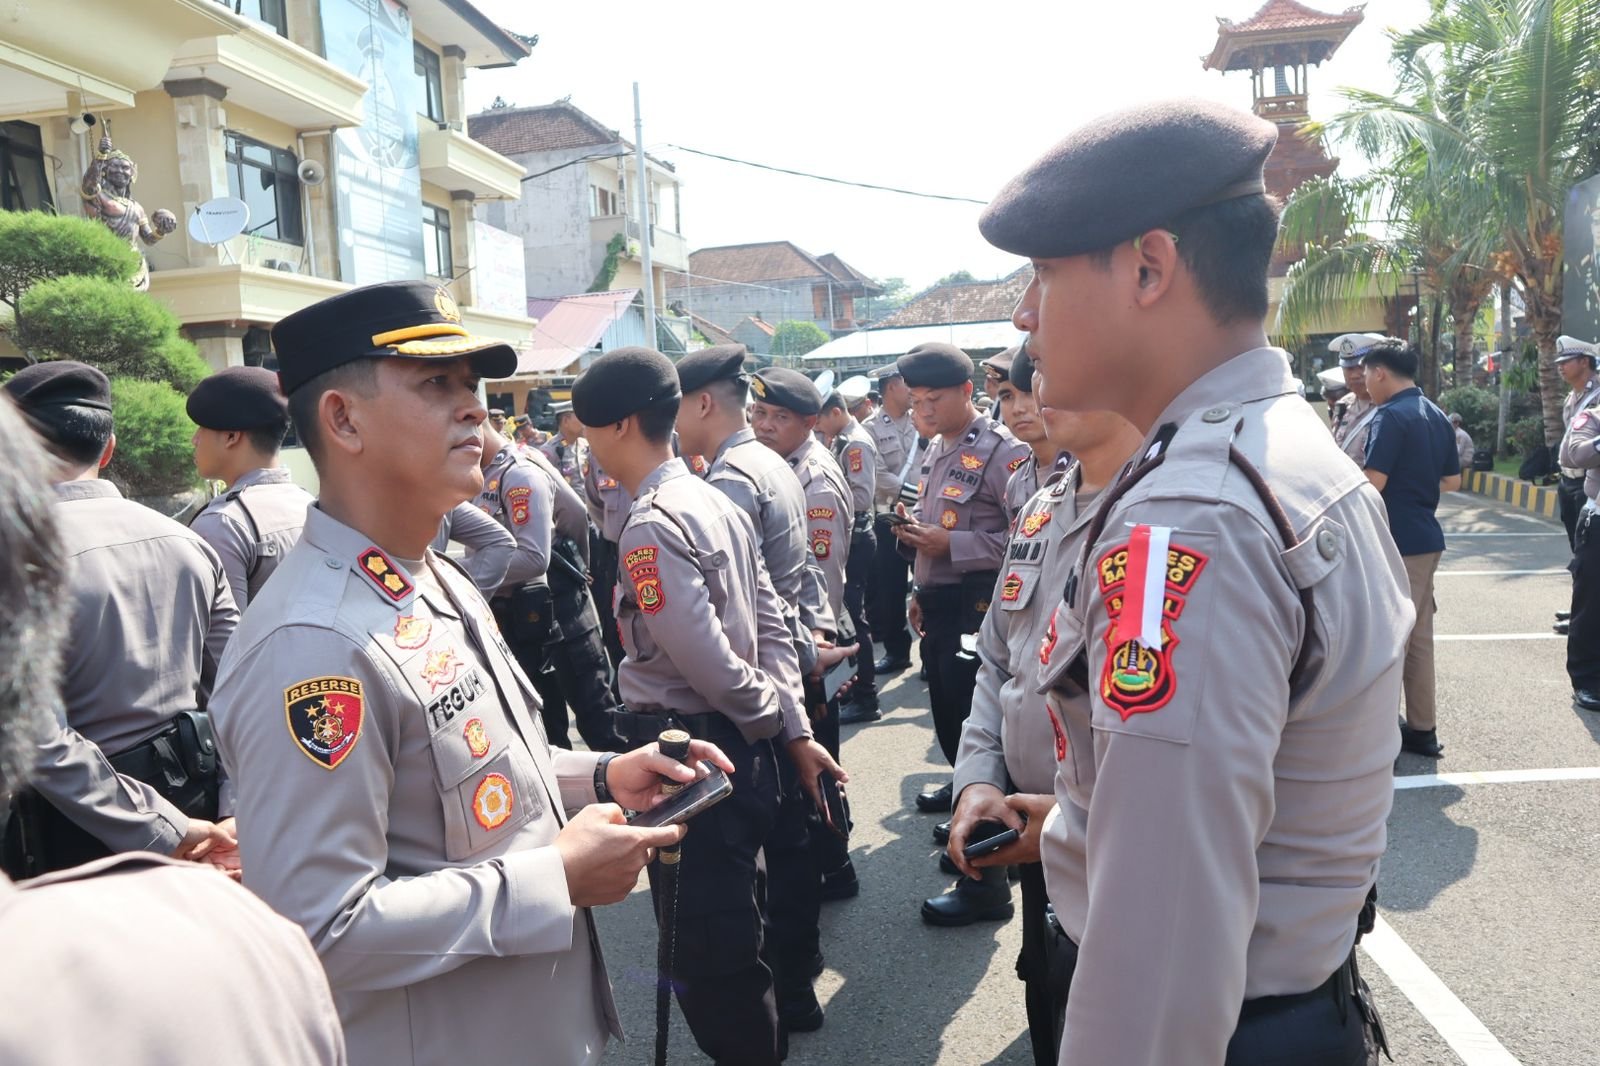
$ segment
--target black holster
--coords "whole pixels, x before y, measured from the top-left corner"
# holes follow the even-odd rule
[[[989,608],[999,571],[976,571],[963,575],[960,585],[960,631],[965,634],[977,633]]]

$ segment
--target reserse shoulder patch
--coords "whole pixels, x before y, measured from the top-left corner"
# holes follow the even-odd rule
[[[364,705],[361,682],[357,679],[339,676],[322,676],[305,680],[285,689],[284,698],[287,726],[297,748],[315,763],[330,771],[336,769],[349,755],[360,737],[364,716]]]

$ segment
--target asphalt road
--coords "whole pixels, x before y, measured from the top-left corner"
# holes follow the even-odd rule
[[[1564,669],[1565,641],[1551,636],[1552,611],[1568,606],[1567,545],[1561,526],[1478,497],[1452,493],[1439,510],[1449,540],[1437,585],[1439,719],[1445,757],[1437,761],[1403,755],[1397,764],[1399,783],[1379,890],[1385,930],[1369,941],[1361,963],[1386,1021],[1396,1063],[1412,1066],[1582,1066],[1600,1062],[1600,927],[1591,893],[1600,850],[1600,717],[1573,709]],[[856,825],[851,848],[863,886],[860,897],[823,908],[823,942],[827,968],[817,987],[828,1017],[821,1032],[793,1036],[789,1062],[795,1065],[860,1063],[1024,1066],[1030,1062],[1020,984],[1013,975],[1021,920],[956,929],[930,929],[918,917],[919,902],[950,884],[938,871],[930,831],[936,819],[910,808],[913,795],[949,776],[935,745],[924,687],[912,669],[883,685],[885,719],[846,730],[844,752]],[[611,1047],[607,1063],[650,1063],[652,1051],[655,930],[644,889],[598,918],[629,1042]],[[705,1062],[674,1007],[671,1062]]]

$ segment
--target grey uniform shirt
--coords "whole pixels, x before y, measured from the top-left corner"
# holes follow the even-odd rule
[[[449,543],[453,541],[464,546],[467,551],[461,562],[476,586],[486,596],[493,595],[504,579],[517,548],[516,540],[505,527],[472,503],[464,502],[447,512],[441,522],[439,532],[430,547],[442,554],[446,552]]]
[[[921,468],[915,517],[921,522],[942,527],[950,533],[950,553],[944,557],[916,551],[913,567],[914,580],[920,588],[960,583],[964,573],[998,569],[1003,554],[1009,521],[1004,504],[1007,481],[1031,452],[1004,427],[980,412],[953,443],[937,438],[926,448]]]
[[[835,442],[834,455],[849,486],[852,508],[857,518],[873,514],[879,466],[877,447],[873,439],[855,419],[851,418]]]
[[[849,487],[843,473],[826,447],[809,434],[802,445],[786,458],[801,484],[804,495],[806,522],[806,540],[813,560],[823,577],[828,624],[818,627],[837,636],[841,619],[845,616],[844,604],[845,574],[854,520]]]
[[[58,483],[55,513],[68,562],[67,591],[73,604],[63,669],[61,698],[68,726],[112,757],[160,733],[180,711],[206,710],[218,663],[240,617],[216,553],[193,531],[151,509],[123,498],[112,482],[98,479]],[[220,797],[222,816],[232,814],[232,791],[225,780]]]
[[[303,933],[241,887],[198,865],[142,854],[105,859],[15,884],[0,874],[0,939],[6,946],[8,964],[0,975],[0,1060],[11,1066],[53,1066],[60,1063],[117,1063],[121,1066],[207,1066],[224,1063],[271,1063],[275,1066],[344,1066],[345,1044],[324,973]],[[195,1018],[227,1018],[226,1032],[209,1039],[173,1021],[175,1004]],[[65,1025],[41,1022],[60,1015],[64,1003],[93,1004],[93,1017]]]
[[[879,509],[890,509],[900,495],[903,471],[907,480],[917,471],[907,467],[907,460],[916,454],[918,436],[909,411],[896,419],[885,410],[872,414],[865,427],[876,443],[879,463],[876,475],[876,504]]]
[[[1335,442],[1359,466],[1364,466],[1367,440],[1378,405],[1369,398],[1361,399],[1351,393],[1339,399],[1332,428]]]
[[[1590,501],[1600,498],[1600,451],[1595,450],[1600,443],[1600,413],[1591,408],[1577,411],[1570,422],[1560,444],[1559,461],[1564,472],[1571,470],[1581,473],[1584,479],[1583,490]]]
[[[478,507],[511,533],[516,543],[509,566],[500,586],[500,591],[509,592],[528,584],[546,583],[554,521],[554,496],[550,481],[538,467],[510,444],[500,450],[484,472],[484,485],[478,497]]]
[[[805,539],[806,525],[804,492],[795,473],[783,459],[756,439],[748,426],[727,438],[712,458],[704,480],[719,491],[750,519],[769,578],[785,606],[785,621],[799,652],[801,672],[809,674],[817,657],[811,631],[832,628],[826,615],[824,580]]]
[[[555,467],[567,485],[579,494],[583,493],[589,456],[588,442],[581,436],[569,444],[559,436],[555,436],[537,449]]]
[[[238,631],[222,666],[213,707],[220,747],[234,772],[240,797],[239,837],[247,887],[305,930],[326,968],[354,1063],[521,1061],[596,1063],[617,1022],[590,915],[572,904],[555,838],[569,811],[593,801],[594,755],[549,748],[539,722],[538,698],[503,642],[483,599],[465,575],[435,553],[411,571],[360,533],[313,508],[303,536]]]
[[[1564,431],[1570,430],[1577,414],[1591,408],[1600,402],[1600,377],[1592,377],[1585,384],[1583,388],[1571,390],[1564,400],[1562,412]],[[1569,478],[1586,477],[1585,491],[1590,498],[1594,498],[1594,493],[1590,491],[1587,481],[1588,466],[1568,463],[1563,452],[1559,459],[1562,474]],[[1462,471],[1468,470],[1468,463],[1462,463]]]
[[[1305,992],[1327,980],[1350,952],[1358,913],[1377,874],[1392,798],[1403,649],[1414,619],[1406,577],[1377,492],[1319,428],[1281,349],[1263,348],[1239,355],[1187,387],[1160,417],[1148,447],[1159,442],[1163,426],[1177,427],[1162,464],[1114,502],[1097,543],[1084,545],[1040,651],[1051,707],[1067,736],[1056,785],[1065,844],[1046,851],[1048,892],[1064,929],[1081,946],[1062,1048],[1062,1063],[1127,1062],[1221,1064],[1244,998]],[[1291,524],[1298,546],[1287,550],[1265,504],[1228,455],[1231,444],[1261,472]],[[1168,552],[1147,570],[1136,565],[1143,531],[1169,531]],[[1123,611],[1141,638],[1143,617],[1157,628],[1148,647],[1121,628]],[[1291,688],[1290,672],[1304,641],[1304,669]],[[1315,618],[1307,618],[1300,589],[1310,589]]]
[[[312,495],[293,483],[287,468],[261,468],[246,473],[210,502],[191,522],[189,527],[213,548],[220,560],[236,605],[242,613],[299,537]]]
[[[584,483],[584,498],[591,520],[605,540],[616,543],[631,507],[632,498],[625,488],[613,477],[607,474],[591,459],[586,467]]]
[[[1049,795],[1053,790],[1058,752],[1064,752],[1064,734],[1053,724],[1047,702],[1038,695],[1041,647],[1062,588],[1075,561],[1074,547],[1087,527],[1092,501],[1080,512],[1074,499],[1080,471],[1074,466],[1021,505],[1007,545],[1005,562],[978,635],[979,668],[969,716],[963,724],[953,775],[956,798],[970,784],[986,783],[1002,790]]]
[[[618,545],[621,564],[616,615],[626,655],[617,672],[620,696],[629,709],[687,714],[723,713],[750,742],[777,736],[786,741],[811,733],[799,701],[801,682],[798,660],[778,596],[755,545],[755,531],[747,516],[722,494],[691,474],[682,459],[671,459],[643,481]]]
[[[1003,504],[1008,522],[1013,522],[1021,509],[1038,491],[1042,485],[1051,484],[1068,470],[1072,462],[1072,456],[1065,452],[1059,453],[1041,479],[1038,458],[1031,450],[1023,462],[1011,475],[1006,485]]]

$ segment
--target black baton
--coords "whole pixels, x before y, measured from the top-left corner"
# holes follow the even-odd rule
[[[661,884],[658,911],[658,982],[656,1002],[655,1066],[666,1066],[667,1055],[677,895],[679,880],[680,845],[658,848],[657,859],[660,864]],[[663,731],[658,738],[658,748],[661,753],[687,766],[691,736],[684,730],[674,728]],[[661,775],[661,791],[667,797],[682,790],[685,785],[666,775]]]

